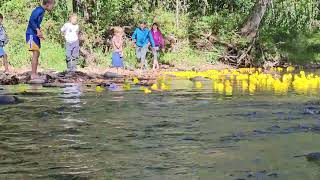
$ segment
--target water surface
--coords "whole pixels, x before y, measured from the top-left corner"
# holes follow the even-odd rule
[[[18,86],[2,86],[1,94],[15,95],[24,102],[14,105],[0,106],[0,179],[126,179],[130,180],[147,179],[157,180],[170,179],[198,179],[233,180],[238,178],[249,179],[320,180],[320,163],[309,162],[303,157],[295,158],[294,156],[320,151],[320,140],[319,95],[313,93],[300,95],[290,90],[286,95],[276,95],[272,92],[261,91],[251,95],[236,90],[233,96],[226,96],[215,93],[205,81],[203,89],[194,89],[190,80],[172,81],[172,91],[154,93],[146,95],[136,87],[129,91],[105,91],[101,93],[94,92],[94,87],[73,84],[62,88],[25,87],[28,93],[21,93]]]

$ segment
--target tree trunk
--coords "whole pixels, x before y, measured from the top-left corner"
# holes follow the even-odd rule
[[[73,13],[77,13],[79,9],[79,4],[78,0],[72,0],[72,9]]]
[[[179,26],[179,22],[180,8],[180,0],[176,0],[176,18],[175,16],[176,22],[176,27],[178,30]]]
[[[248,37],[248,38],[252,39],[256,37],[261,23],[264,16],[268,7],[269,4],[270,6],[271,0],[257,0],[255,5],[247,21],[241,30],[241,34]]]

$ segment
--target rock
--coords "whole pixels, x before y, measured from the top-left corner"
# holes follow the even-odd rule
[[[310,153],[305,156],[308,161],[320,161],[320,152],[316,152],[314,153]]]
[[[19,102],[19,99],[15,96],[2,96],[4,95],[0,96],[0,105],[4,105],[15,104]]]
[[[104,75],[105,78],[122,78],[125,76],[116,73],[110,72],[106,72]]]
[[[33,79],[28,82],[31,84],[43,84],[48,82],[44,79]]]
[[[46,83],[42,85],[43,87],[50,88],[61,88],[65,87],[65,85],[60,83]]]
[[[304,110],[304,114],[309,114],[313,115],[320,114],[320,108],[311,106],[310,107],[306,107]]]
[[[0,84],[9,85],[15,85],[19,83],[19,79],[15,76],[17,75],[3,74],[1,74],[0,77]]]
[[[278,177],[278,173],[268,173],[267,176],[270,177],[274,177],[274,178]]]

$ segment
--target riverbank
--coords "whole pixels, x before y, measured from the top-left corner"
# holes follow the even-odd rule
[[[60,72],[52,70],[46,69],[40,69],[39,73],[44,80],[45,78],[45,85],[59,86],[59,84],[72,83],[95,84],[108,84],[110,83],[123,84],[126,79],[138,78],[143,85],[150,85],[154,83],[156,79],[164,73],[170,71],[185,71],[189,70],[202,71],[213,69],[219,70],[228,68],[231,69],[232,67],[220,63],[212,65],[208,64],[191,67],[185,67],[181,66],[177,67],[171,67],[167,65],[162,65],[160,70],[157,71],[149,70],[129,69],[116,71],[116,69],[108,68],[94,67],[90,67],[82,68],[75,72]],[[30,70],[26,68],[11,68],[9,73],[0,72],[0,84],[5,85],[28,84],[30,80]]]

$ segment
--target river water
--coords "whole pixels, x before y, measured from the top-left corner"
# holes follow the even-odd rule
[[[136,87],[129,91],[111,91],[95,92],[94,87],[73,84],[60,88],[48,88],[33,86],[25,86],[22,94],[20,86],[1,86],[0,94],[15,95],[23,101],[17,104],[0,106],[0,179],[126,179],[130,180],[147,179],[153,180],[178,179],[224,180],[249,179],[266,180],[270,179],[293,180],[320,180],[320,163],[307,161],[306,158],[297,156],[320,151],[320,96],[316,94],[297,94],[291,91],[284,95],[277,95],[272,92],[264,91],[250,95],[246,93],[234,93],[232,97],[213,92],[205,83],[203,89],[193,89],[191,81],[178,80],[172,82],[172,91],[153,93],[146,95]]]

